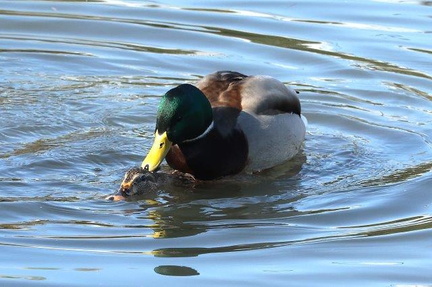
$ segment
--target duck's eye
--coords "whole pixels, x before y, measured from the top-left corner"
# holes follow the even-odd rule
[[[164,142],[161,142],[159,146],[160,149],[163,148],[164,144]]]
[[[131,195],[131,189],[128,189],[123,191],[124,195],[129,196]]]

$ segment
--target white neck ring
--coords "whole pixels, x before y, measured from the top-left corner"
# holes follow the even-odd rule
[[[214,121],[211,122],[211,123],[204,132],[200,135],[192,139],[184,140],[183,143],[192,142],[202,138],[205,136],[213,129],[214,125]]]

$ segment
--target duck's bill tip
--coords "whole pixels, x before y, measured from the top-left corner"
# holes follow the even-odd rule
[[[107,200],[116,202],[119,201],[124,201],[126,199],[123,195],[119,194],[113,194],[115,195],[110,195],[104,198]]]
[[[141,168],[147,171],[153,172],[153,171],[157,170],[160,165],[164,159],[170,149],[172,145],[172,142],[168,140],[167,132],[160,134],[156,131],[154,140],[153,144],[151,148],[141,165]]]

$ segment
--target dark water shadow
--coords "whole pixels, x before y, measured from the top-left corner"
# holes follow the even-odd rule
[[[168,265],[162,265],[155,267],[154,270],[157,274],[168,276],[193,276],[200,275],[200,273],[196,270],[192,268],[186,266]]]

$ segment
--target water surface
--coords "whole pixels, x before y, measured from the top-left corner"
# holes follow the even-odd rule
[[[114,1],[0,1],[0,263],[0,285],[110,285],[151,286],[156,284],[237,286],[245,284],[256,286],[376,286],[431,285],[432,248],[432,148],[431,3],[427,1],[269,1],[208,1],[204,3],[185,1]],[[309,122],[304,148],[297,157],[281,166],[254,176],[243,175],[192,186],[169,186],[139,201],[112,203],[103,198],[114,192],[126,170],[139,164],[152,142],[156,109],[160,95],[180,83],[193,82],[216,70],[233,70],[248,74],[268,74],[299,90],[303,113]]]

